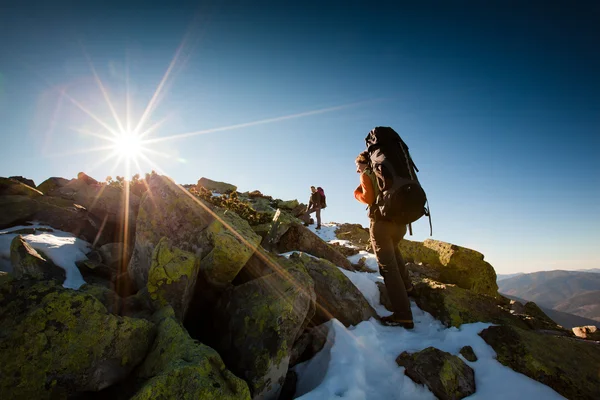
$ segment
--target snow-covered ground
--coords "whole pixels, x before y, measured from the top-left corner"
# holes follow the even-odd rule
[[[416,384],[404,374],[404,368],[397,365],[395,359],[402,351],[415,352],[432,346],[460,357],[475,371],[477,392],[468,399],[563,399],[563,397],[550,388],[497,362],[494,351],[477,334],[492,324],[486,323],[465,324],[458,328],[446,328],[429,314],[419,309],[413,301],[412,310],[415,322],[415,330],[383,326],[374,319],[363,322],[354,327],[346,328],[336,319],[328,322],[330,328],[328,344],[312,359],[296,366],[298,381],[296,397],[304,400],[315,399],[436,399],[425,386]],[[379,303],[379,293],[375,282],[383,280],[378,272],[351,272],[341,269],[365,296],[380,316],[391,314]],[[334,241],[336,225],[324,224],[318,232],[313,224],[308,228],[327,241]],[[469,362],[460,355],[459,350],[466,345],[471,346],[479,359],[475,362]],[[373,255],[366,252],[349,258],[356,263],[360,257],[367,256],[367,266],[377,271],[377,264]]]
[[[397,365],[394,360],[402,351],[414,352],[432,346],[460,357],[459,351],[463,346],[471,345],[479,360],[473,363],[462,359],[475,370],[477,392],[468,398],[477,399],[562,399],[564,398],[548,387],[502,365],[495,360],[495,352],[477,334],[488,327],[488,323],[465,324],[458,328],[446,328],[429,314],[422,311],[413,302],[412,307],[415,323],[415,330],[382,326],[375,318],[346,329],[337,319],[328,322],[330,328],[328,344],[314,358],[294,367],[298,374],[297,397],[304,400],[317,399],[435,399],[434,395],[424,386],[416,384],[404,374],[404,368]],[[67,278],[63,286],[76,289],[85,282],[74,262],[84,259],[91,245],[67,233],[53,229],[52,232],[41,232],[22,235],[33,248],[43,251],[56,264],[65,269]],[[375,272],[351,272],[341,269],[365,296],[380,316],[391,314],[379,303],[379,292],[375,282],[383,280],[377,271],[377,262],[372,254],[364,252],[349,258],[354,263],[366,256],[366,265]],[[0,235],[0,270],[7,270],[10,265],[10,244],[16,234],[9,232],[33,226],[23,226],[3,230]],[[315,230],[315,224],[308,228],[328,242],[337,241],[334,224],[323,224],[320,231]]]
[[[12,268],[10,261],[10,247],[12,240],[18,235],[12,232],[22,229],[41,228],[50,230],[49,232],[37,231],[32,234],[22,234],[25,241],[33,248],[42,252],[48,257],[58,266],[64,269],[66,273],[66,278],[63,286],[66,288],[78,289],[85,282],[75,262],[87,259],[86,254],[90,251],[91,247],[89,243],[83,240],[76,238],[72,234],[54,229],[48,226],[35,224],[28,226],[19,226],[13,227],[0,231],[0,271],[5,271],[10,272]]]

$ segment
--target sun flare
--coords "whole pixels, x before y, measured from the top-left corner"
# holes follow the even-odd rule
[[[122,156],[129,159],[134,159],[141,154],[142,150],[142,141],[139,135],[129,132],[124,132],[118,137],[114,139],[115,145],[115,150]]]

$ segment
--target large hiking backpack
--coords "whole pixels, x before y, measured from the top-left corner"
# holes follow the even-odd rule
[[[416,173],[418,170],[411,157],[407,146],[397,133],[391,127],[376,127],[369,133],[365,139],[370,159],[371,168],[375,175],[379,192],[375,205],[378,209],[382,217],[400,224],[407,224],[412,235],[411,223],[416,221],[424,215],[428,215],[431,229],[431,220],[426,195],[418,180]]]
[[[327,207],[326,201],[326,197],[323,188],[319,187],[318,186],[317,191],[321,196],[321,203],[320,208],[323,209]]]

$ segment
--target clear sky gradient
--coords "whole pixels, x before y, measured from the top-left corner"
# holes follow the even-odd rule
[[[51,176],[73,178],[81,170],[102,181],[106,176],[127,175],[124,163],[108,157],[110,143],[100,137],[120,129],[98,83],[99,79],[124,129],[136,127],[154,93],[158,93],[143,126],[163,122],[146,137],[157,141],[147,144],[150,162],[140,160],[140,172],[162,171],[181,183],[194,183],[203,176],[236,184],[241,191],[258,189],[277,198],[307,201],[311,185],[323,186],[329,199],[324,221],[368,223],[364,207],[351,195],[358,182],[353,159],[364,147],[364,138],[375,125],[393,126],[408,144],[431,203],[435,238],[476,249],[501,273],[600,267],[600,51],[600,2],[548,2],[540,3],[495,1],[425,2],[354,2],[212,1],[194,3],[162,2],[2,2],[0,16],[0,176],[23,175],[39,183]],[[429,226],[425,220],[415,223],[413,240],[428,238]]]

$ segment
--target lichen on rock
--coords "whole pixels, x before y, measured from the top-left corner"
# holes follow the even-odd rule
[[[337,319],[346,326],[356,325],[373,317],[376,316],[376,312],[370,305],[364,296],[352,282],[332,263],[326,260],[311,257],[303,253],[295,253],[290,256],[290,259],[298,259],[303,263],[315,284],[315,292],[317,297],[316,304],[316,311],[311,324],[315,325],[319,325],[333,318]]]
[[[171,306],[166,306],[155,313],[151,320],[157,324],[157,336],[145,360],[138,370],[137,377],[148,381],[132,399],[172,399],[183,398],[206,399],[250,399],[250,393],[247,384],[227,369],[218,353],[211,348],[192,339],[187,332],[176,319],[175,313]]]
[[[405,373],[415,382],[426,385],[435,395],[438,399],[447,400],[461,399],[475,393],[476,389],[474,371],[458,357],[433,347],[429,347],[421,351],[410,354],[406,352],[399,355],[396,361],[399,365],[406,368]]]
[[[119,317],[108,314],[106,309],[94,296],[61,287],[51,281],[41,282],[18,280],[3,280],[0,286],[0,353],[3,359],[0,380],[0,392],[7,398],[33,398],[40,399],[65,397],[70,394],[86,391],[99,391],[126,377],[133,368],[142,361],[154,335],[154,326],[150,321]]]
[[[441,241],[428,239],[421,243],[407,240],[402,240],[399,245],[400,250],[406,262],[420,262],[439,270],[439,278],[440,282],[455,284],[460,287],[474,292],[496,297],[498,288],[496,281],[496,273],[492,266],[484,260],[483,254],[473,250]]]
[[[157,310],[167,305],[172,306],[179,321],[183,321],[193,295],[200,266],[200,261],[194,254],[184,251],[175,247],[170,244],[168,239],[165,237],[160,240],[155,249],[153,254],[152,263],[148,275],[148,281],[147,285],[148,293]]]
[[[598,399],[600,395],[600,382],[598,374],[600,363],[600,347],[595,343],[569,337],[545,335],[509,326],[491,326],[479,334],[496,352],[498,361],[516,371],[521,373],[550,387],[568,399]]]
[[[301,261],[281,258],[273,273],[232,288],[221,298],[216,315],[221,315],[219,320],[221,338],[218,349],[226,362],[238,376],[242,377],[248,382],[253,398],[276,399],[285,379],[289,363],[292,345],[299,336],[314,312],[315,295],[312,280]]]

